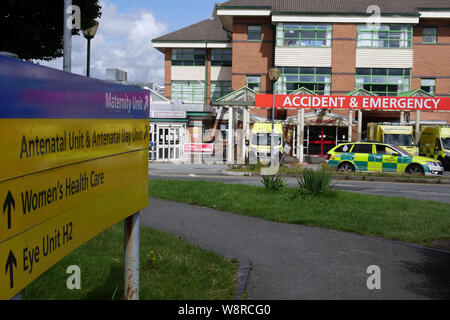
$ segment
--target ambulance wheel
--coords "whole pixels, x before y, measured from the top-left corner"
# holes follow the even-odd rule
[[[338,172],[355,172],[355,168],[352,163],[346,162],[342,162],[338,167]]]
[[[412,164],[408,166],[405,171],[407,172],[405,173],[411,174],[424,175],[424,170],[420,165],[414,164]]]

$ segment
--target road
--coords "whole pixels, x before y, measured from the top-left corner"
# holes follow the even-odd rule
[[[409,183],[385,182],[359,181],[352,181],[338,180],[333,182],[334,188],[347,191],[369,194],[401,197],[450,203],[450,185],[446,184],[431,184]],[[226,169],[227,165],[221,165],[183,164],[179,165],[173,164],[150,163],[149,168],[149,177],[152,179],[177,179],[200,180],[214,181],[237,184],[262,185],[260,177],[232,176],[223,175],[221,171]],[[287,185],[293,186],[297,185],[297,181],[293,178],[286,178]],[[450,175],[447,171],[445,175]]]

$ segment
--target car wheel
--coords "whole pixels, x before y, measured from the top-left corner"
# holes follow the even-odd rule
[[[345,163],[341,163],[338,167],[338,172],[354,172],[355,170],[355,168],[351,163],[347,162],[343,162]]]
[[[413,165],[408,166],[406,170],[406,173],[410,174],[423,175],[424,175],[424,170],[421,166],[416,164],[411,164]]]

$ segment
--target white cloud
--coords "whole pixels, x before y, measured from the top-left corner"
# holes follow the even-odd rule
[[[106,68],[118,68],[127,71],[129,81],[153,81],[159,84],[163,84],[164,76],[164,55],[152,47],[151,40],[168,32],[168,25],[157,20],[153,14],[145,9],[141,9],[132,13],[120,13],[115,5],[109,0],[101,0],[102,10],[102,16],[99,20],[99,28],[95,37],[91,42],[91,76],[104,80]],[[87,41],[83,36],[74,36],[72,40],[72,72],[86,75],[86,63]],[[62,69],[62,58],[48,62],[40,61],[41,65]]]

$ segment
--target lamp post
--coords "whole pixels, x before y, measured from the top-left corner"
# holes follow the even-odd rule
[[[87,77],[90,77],[90,43],[91,41],[95,36],[98,29],[99,23],[98,21],[94,20],[94,26],[88,29],[83,30],[83,34],[84,36],[87,40]]]
[[[268,72],[270,80],[272,81],[273,85],[273,91],[272,112],[272,131],[270,136],[271,138],[271,147],[270,151],[271,155],[271,167],[274,163],[275,156],[274,153],[274,139],[275,131],[274,133],[275,112],[275,102],[276,82],[281,74],[281,70],[277,68],[270,68]]]

